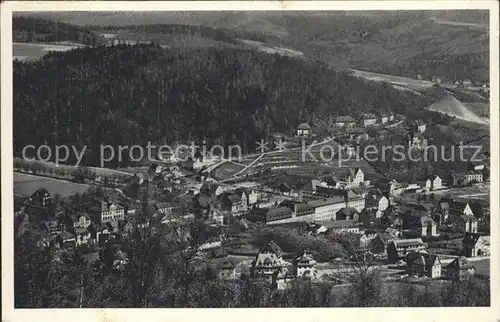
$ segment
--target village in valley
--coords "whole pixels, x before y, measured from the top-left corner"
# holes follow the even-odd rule
[[[104,248],[114,245],[114,270],[122,269],[121,240],[136,229],[147,229],[153,224],[176,227],[181,222],[202,221],[217,232],[196,245],[197,268],[210,267],[220,279],[264,279],[278,290],[286,288],[293,279],[302,278],[344,285],[349,283],[349,274],[342,274],[355,263],[382,270],[384,281],[388,283],[410,282],[437,285],[473,275],[489,278],[490,230],[488,163],[468,163],[465,173],[450,172],[441,175],[433,174],[416,180],[400,181],[386,176],[365,160],[355,157],[357,147],[364,142],[374,142],[371,136],[403,134],[401,142],[409,150],[423,150],[426,145],[426,121],[408,122],[403,115],[388,114],[384,115],[338,116],[330,134],[324,137],[316,135],[314,127],[306,123],[298,124],[295,134],[276,134],[287,147],[244,156],[238,160],[224,159],[215,155],[204,155],[199,151],[184,151],[188,158],[179,162],[176,155],[163,155],[150,165],[127,169],[128,172],[100,171],[98,176],[92,168],[75,169],[54,167],[49,164],[16,160],[16,175],[58,178],[60,184],[78,179],[89,187],[88,191],[63,197],[48,187],[29,185],[32,191],[28,198],[16,196],[16,228],[21,235],[25,226],[34,224],[36,233],[32,235],[38,247],[53,249],[57,259],[62,262],[70,260],[78,254],[91,264],[103,257]],[[319,154],[322,145],[333,144],[351,158],[341,167],[338,163],[339,155],[332,155],[328,161],[303,160],[299,149],[303,141],[313,144],[312,153]],[[145,203],[150,217],[138,217],[136,213],[144,211]]]
[[[13,169],[15,308],[99,307],[182,308],[205,307],[358,307],[490,306],[490,185],[491,157],[490,148],[489,10],[292,11],[207,12],[20,12],[12,15],[13,63]]]

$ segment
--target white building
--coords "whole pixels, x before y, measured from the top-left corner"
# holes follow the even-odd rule
[[[297,131],[297,136],[309,136],[311,133],[312,128],[311,127],[308,123],[302,123],[298,126]]]
[[[306,252],[304,252],[302,256],[297,257],[295,261],[295,265],[296,277],[301,277],[316,278],[317,276],[317,271],[315,267],[316,263],[316,262],[312,256]]]
[[[435,175],[434,175],[427,179],[426,184],[426,190],[429,191],[438,190],[443,188],[442,184],[442,180],[439,176]]]
[[[103,201],[101,204],[100,215],[101,223],[105,223],[107,222],[120,220],[124,220],[125,211],[124,208],[118,205],[112,203],[108,203]]]
[[[483,182],[483,174],[481,171],[475,170],[473,171],[471,171],[465,174],[464,181],[465,184],[474,183],[479,183]]]
[[[377,123],[377,117],[374,115],[369,113],[364,115],[363,116],[363,122],[364,126],[369,126],[376,125]]]

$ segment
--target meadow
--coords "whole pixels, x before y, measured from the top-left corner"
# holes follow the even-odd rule
[[[82,45],[72,44],[60,44],[38,43],[13,43],[13,58],[23,61],[27,61],[38,60],[51,51],[66,51],[77,48]]]
[[[85,184],[75,183],[67,181],[32,175],[28,174],[14,173],[14,194],[20,196],[31,196],[37,189],[44,187],[52,195],[59,195],[62,197],[66,197],[78,193],[84,193],[92,186]]]

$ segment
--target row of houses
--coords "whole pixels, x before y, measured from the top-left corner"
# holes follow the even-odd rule
[[[380,124],[385,125],[395,121],[396,117],[394,113],[384,112],[378,117],[371,113],[365,113],[356,118],[349,115],[345,115],[336,117],[334,125],[336,128],[343,129],[352,129],[358,126],[368,127]],[[302,123],[297,126],[296,135],[300,137],[306,137],[312,135],[312,127],[307,123]]]
[[[383,113],[378,117],[371,113],[367,113],[363,114],[357,119],[351,116],[340,116],[335,119],[335,127],[340,128],[354,128],[359,124],[365,126],[365,127],[380,124],[387,124],[395,121],[395,114],[387,112],[388,113]]]
[[[276,206],[269,209],[265,215],[265,222],[269,224],[279,224],[302,221],[308,222],[351,219],[357,219],[356,215],[365,208],[365,198],[350,190],[340,190],[332,188],[320,187],[315,187],[314,190],[301,189],[298,200],[287,200]]]
[[[127,219],[127,215],[133,216],[137,210],[133,207],[126,208],[108,199],[100,200],[96,200],[94,207],[85,211],[81,211],[73,212],[65,211],[56,205],[50,193],[44,188],[39,188],[29,199],[22,211],[26,212],[31,217],[30,220],[41,222],[46,233],[49,238],[60,240],[60,243],[73,242],[78,246],[85,244],[93,244],[99,242],[99,235],[108,231],[116,231],[118,230],[128,232],[131,228],[131,224]],[[168,203],[156,202],[151,202],[148,206],[153,216],[168,216],[173,212],[174,207]]]
[[[400,230],[389,228],[383,232],[376,234],[372,234],[365,232],[360,236],[360,248],[387,258],[388,263],[396,263],[405,257],[410,251],[427,251],[428,245],[423,242],[422,238],[403,238]],[[473,232],[465,232],[461,241],[461,246],[459,250],[460,254],[466,257],[475,257],[488,256],[490,251],[489,248],[489,237]],[[429,235],[422,234],[422,237],[429,237]]]
[[[425,276],[431,278],[437,278],[446,277],[453,280],[461,279],[474,274],[475,269],[464,256],[460,256],[453,259],[449,264],[445,265],[439,255],[428,253],[426,249],[426,244],[420,239],[408,239],[406,240],[395,240],[391,242],[388,248],[391,263],[404,262],[406,266],[407,273],[412,276]],[[296,278],[307,278],[315,281],[319,275],[316,267],[317,263],[311,254],[304,252],[290,263],[283,259],[283,251],[275,242],[271,242],[262,248],[252,261],[250,265],[250,277],[267,281],[275,288],[279,290],[286,289],[290,282]],[[227,258],[220,263],[218,277],[224,279],[232,279],[236,278],[235,264]]]

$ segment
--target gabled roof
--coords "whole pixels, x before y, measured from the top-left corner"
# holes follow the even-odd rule
[[[301,123],[298,127],[299,130],[310,130],[311,128],[311,126],[307,123]]]
[[[312,256],[305,251],[301,256],[297,257],[295,261],[297,265],[312,265],[316,264],[316,262]]]
[[[77,235],[82,234],[86,234],[91,233],[86,229],[88,228],[79,227],[75,227],[77,228],[74,228],[76,236]]]
[[[392,240],[392,242],[396,247],[400,247],[415,246],[425,245],[425,244],[421,238],[416,238],[412,239],[400,239]]]
[[[45,227],[49,229],[52,228],[60,227],[59,226],[59,220],[55,219],[56,220],[49,220],[44,222]]]
[[[376,116],[374,114],[370,113],[365,113],[362,115],[363,119],[376,119]]]
[[[50,197],[50,195],[46,188],[42,188],[44,187],[40,188],[33,193],[32,198],[37,198]]]
[[[451,263],[446,266],[447,269],[452,268],[456,268],[460,270],[470,269],[474,269],[474,266],[468,262],[467,258],[463,257],[465,256],[461,256],[459,257],[454,259]]]
[[[279,257],[283,256],[283,252],[281,248],[273,241],[272,241],[262,248],[261,253],[266,253],[266,252],[275,254],[276,255]]]
[[[219,269],[230,270],[231,270],[235,268],[235,264],[234,263],[231,259],[227,258],[226,257],[219,265]]]
[[[429,216],[422,216],[420,219],[421,224],[422,226],[426,226],[429,223],[433,224],[431,225],[436,225],[435,221]]]
[[[470,245],[474,245],[481,239],[481,235],[476,233],[465,233],[463,241],[464,244]]]
[[[435,175],[431,175],[428,177],[427,178],[433,181],[437,178],[441,179],[439,176],[434,174]]]
[[[439,257],[433,254],[429,254],[424,252],[411,252],[411,253],[407,255],[407,260],[408,264],[416,264],[424,266],[432,266],[441,264]]]
[[[64,241],[76,238],[74,236],[74,235],[67,231],[64,231],[61,236],[62,240]]]
[[[235,194],[228,194],[226,198],[232,203],[236,203],[241,202],[241,197]]]
[[[281,215],[292,215],[292,209],[291,209],[288,207],[282,206],[284,207],[274,207],[269,209],[266,215],[267,220],[273,219],[274,216]]]

